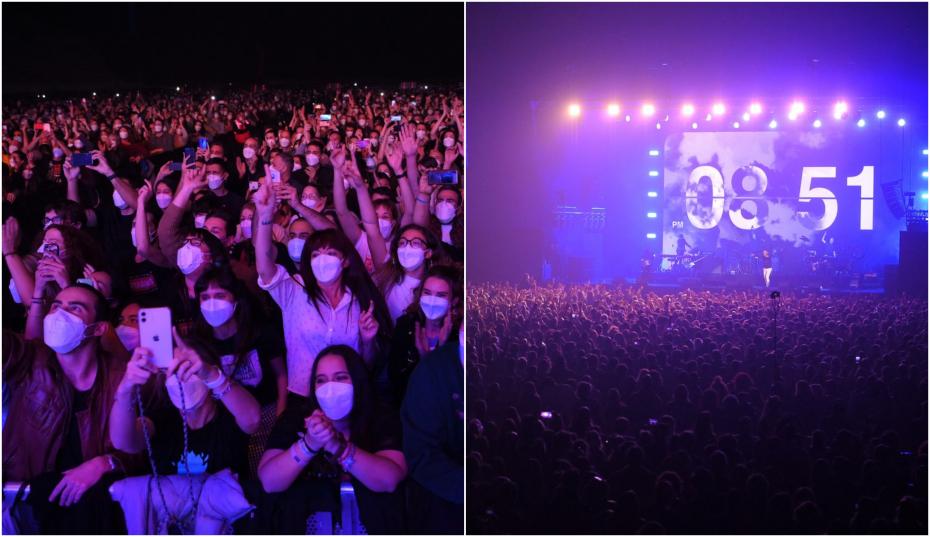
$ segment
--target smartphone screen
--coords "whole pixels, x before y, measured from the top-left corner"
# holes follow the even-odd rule
[[[140,346],[149,349],[152,353],[152,364],[163,369],[169,366],[173,357],[171,313],[170,309],[165,307],[157,308],[143,308],[139,310],[138,318],[140,337]]]
[[[402,121],[402,116],[398,115],[394,115],[392,116],[391,117],[391,121],[394,122],[398,122],[398,123]]]
[[[431,185],[458,185],[458,172],[455,170],[442,170],[440,171],[431,171],[428,175],[428,183]]]
[[[192,148],[184,148],[184,163],[191,162],[195,160],[196,155],[196,151]]]
[[[198,144],[199,149],[204,150],[208,150],[209,148],[209,143],[207,138],[205,137],[199,137]]]
[[[328,122],[331,121],[332,117],[332,115],[330,114],[321,114],[320,116],[320,120]]]
[[[73,153],[71,157],[71,162],[72,166],[88,166],[93,164],[93,159],[91,153]]]
[[[269,167],[269,173],[271,177],[271,181],[274,183],[278,183],[281,182],[281,177],[280,172],[273,167]]]
[[[171,162],[168,169],[171,171],[181,171],[183,166],[184,165],[180,162]]]
[[[250,181],[249,184],[249,191],[256,191],[259,189],[260,185],[258,181]]]
[[[356,145],[358,149],[367,149],[369,146],[370,142],[367,140],[359,140]]]

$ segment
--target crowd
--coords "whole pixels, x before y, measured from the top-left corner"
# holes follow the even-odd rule
[[[792,295],[770,298],[769,293],[680,291],[661,295],[638,288],[577,285],[537,287],[530,281],[518,287],[507,284],[470,285],[468,306],[467,527],[473,533],[927,533],[927,300],[899,297]]]
[[[4,505],[4,528],[45,533],[294,533],[334,531],[329,513],[339,513],[342,486],[353,484],[360,526],[373,533],[462,533],[464,497],[463,245],[464,231],[464,104],[456,91],[430,88],[378,92],[334,84],[318,90],[232,89],[222,95],[191,91],[8,102],[3,105],[3,480],[28,485],[29,492]],[[172,333],[150,335],[139,324],[154,323],[167,309]],[[158,348],[170,339],[174,346],[164,358]]]

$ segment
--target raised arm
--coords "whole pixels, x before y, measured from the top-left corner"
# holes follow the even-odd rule
[[[166,208],[158,225],[159,246],[164,257],[168,260],[174,260],[183,242],[183,238],[180,233],[180,225],[184,215],[187,211],[190,199],[195,191],[206,186],[205,167],[198,170],[192,162],[186,162],[182,170],[182,178],[171,204]]]
[[[415,200],[413,222],[424,227],[429,227],[429,220],[430,214],[429,210],[432,191],[432,187],[428,184],[428,177],[424,175],[419,179],[418,192]]]
[[[144,185],[139,191],[137,203],[138,208],[134,225],[136,240],[136,246],[137,252],[142,258],[147,260],[158,266],[167,268],[173,266],[171,260],[165,257],[160,248],[156,248],[149,239],[149,226],[148,226],[146,205],[153,194],[152,182],[146,180]]]
[[[105,176],[111,183],[113,187],[130,207],[136,210],[137,196],[137,192],[127,181],[119,178],[112,169],[103,154],[99,151],[91,152],[93,158],[96,163],[86,167],[97,172]]]
[[[384,260],[387,255],[387,246],[383,237],[381,234],[377,216],[374,209],[367,186],[362,179],[355,166],[353,165],[354,170],[351,173],[349,180],[352,187],[356,192],[358,200],[362,223],[366,233],[372,257],[376,270],[380,270],[385,264]]]
[[[277,271],[275,260],[276,252],[272,239],[272,226],[274,218],[274,212],[275,200],[268,181],[262,181],[258,191],[253,194],[252,199],[256,207],[253,216],[253,242],[256,260],[256,268],[260,281],[266,283],[271,282]],[[266,178],[268,176],[266,164]]]
[[[16,252],[20,239],[20,230],[18,221],[13,217],[9,217],[3,226],[3,236],[2,247],[3,255],[11,274],[13,280],[19,294],[22,299],[28,299],[34,296],[34,292],[35,282],[33,273],[27,268],[22,257]]]
[[[288,205],[304,219],[308,222],[315,231],[320,231],[326,229],[335,229],[336,225],[331,221],[320,213],[303,205],[298,198],[296,187],[285,184],[279,188],[278,192],[280,200],[288,203]]]
[[[135,392],[148,382],[155,370],[150,364],[151,353],[147,348],[137,347],[127,365],[124,375],[117,388],[109,420],[109,429],[110,439],[114,447],[119,450],[131,454],[142,452],[145,448],[145,443],[143,427],[147,427],[150,436],[155,436],[154,424],[147,417],[136,417],[137,407]]]
[[[340,223],[346,236],[353,244],[357,242],[361,234],[357,219],[354,214],[349,211],[346,200],[346,193],[345,186],[343,182],[345,172],[344,168],[346,160],[345,151],[344,147],[333,151],[330,157],[334,172],[333,189],[333,200],[337,215]]]

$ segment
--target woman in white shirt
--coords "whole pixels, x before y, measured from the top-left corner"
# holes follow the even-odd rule
[[[367,272],[356,250],[342,232],[332,229],[315,232],[306,240],[301,257],[299,278],[290,276],[283,266],[274,264],[276,249],[272,242],[271,231],[276,200],[267,181],[254,195],[255,210],[253,232],[259,286],[268,292],[281,309],[287,351],[288,391],[305,399],[309,394],[310,372],[315,358],[323,348],[336,344],[345,344],[359,352],[369,368],[373,368],[376,360],[382,355],[392,328],[385,302]]]

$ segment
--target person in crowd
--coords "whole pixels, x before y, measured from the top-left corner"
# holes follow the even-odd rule
[[[346,345],[334,345],[322,349],[311,365],[309,395],[305,401],[292,400],[269,437],[267,448],[259,465],[258,474],[265,491],[272,493],[291,491],[298,494],[308,487],[319,487],[321,482],[335,488],[346,474],[354,485],[362,523],[369,533],[395,533],[403,529],[403,497],[398,488],[407,475],[407,466],[402,449],[400,421],[397,412],[379,404],[369,380],[368,366],[358,352]],[[297,518],[301,520],[314,511],[313,504],[305,503],[301,506],[307,514]],[[275,532],[292,533],[291,528],[275,528]]]
[[[776,342],[772,337],[769,294],[744,291],[675,291],[658,294],[637,286],[571,285],[555,284],[523,288],[495,282],[469,287],[468,418],[468,529],[477,533],[572,532],[764,533],[774,531],[802,533],[872,531],[924,534],[926,525],[907,514],[917,505],[926,506],[927,400],[927,301],[903,296],[781,294]]]

